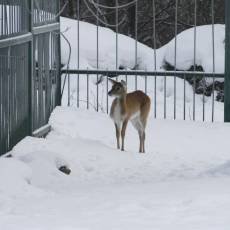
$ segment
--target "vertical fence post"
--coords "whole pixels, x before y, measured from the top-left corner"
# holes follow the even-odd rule
[[[58,56],[59,54],[58,63],[59,61],[58,66],[58,74],[57,91],[57,105],[60,106],[61,104],[62,93],[61,92],[62,79],[61,72],[61,36],[60,33],[56,34],[57,37],[58,35]],[[56,0],[57,8],[58,8],[57,13],[58,14],[60,10],[61,6],[60,5],[60,1],[58,0]],[[58,17],[59,27],[59,31],[61,31],[60,26],[60,17]]]
[[[29,111],[29,134],[31,135],[33,131],[33,127],[34,121],[33,117],[34,107],[34,102],[33,98],[34,92],[34,81],[33,83],[34,75],[34,70],[33,43],[33,37],[29,43],[28,56],[28,70],[29,68],[28,74],[29,72],[28,81],[28,99],[29,107],[28,105]],[[29,20],[28,24],[29,28],[29,31],[32,32],[33,30],[33,25],[34,13],[33,2],[34,1],[30,0],[28,2],[28,8],[29,8],[27,20]]]
[[[226,31],[225,40],[225,73],[224,92],[224,121],[226,122],[230,122],[230,2],[229,0],[225,0],[225,33]]]

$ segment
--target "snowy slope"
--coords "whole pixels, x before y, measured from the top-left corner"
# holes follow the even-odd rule
[[[230,200],[229,196],[230,188],[230,155],[228,150],[230,126],[225,124],[217,124],[155,120],[150,118],[147,130],[147,154],[138,154],[138,136],[130,124],[127,128],[126,152],[122,152],[115,149],[115,137],[113,124],[107,115],[88,111],[59,107],[53,113],[50,120],[53,130],[46,139],[40,139],[28,137],[19,143],[12,151],[13,158],[0,158],[0,229],[11,230],[27,230],[31,229],[56,230],[90,229],[95,230],[113,229],[126,230],[144,229],[209,230],[227,230],[229,225]],[[63,164],[67,165],[72,169],[72,173],[68,176],[60,172],[57,168]]]

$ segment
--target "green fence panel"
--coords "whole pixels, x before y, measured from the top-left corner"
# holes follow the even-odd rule
[[[0,0],[0,155],[8,151],[23,138],[47,123],[51,113],[56,105],[60,103],[59,95],[60,85],[60,54],[59,17],[58,13],[59,7],[59,1],[55,0],[46,1],[42,0]]]

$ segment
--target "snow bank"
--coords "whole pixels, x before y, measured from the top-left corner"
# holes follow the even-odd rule
[[[43,141],[45,140],[31,137],[27,137],[20,142],[20,144],[16,145],[12,153],[14,157],[21,162],[25,164],[31,169],[32,173],[31,180],[30,178],[30,183],[37,187],[47,187],[51,186],[56,183],[58,184],[59,179],[65,176],[59,169],[62,166],[69,166],[68,162],[64,160],[61,154],[41,148],[47,144]],[[17,154],[13,153],[17,151]]]
[[[216,167],[225,162],[229,155],[226,151],[228,143],[224,137],[222,141],[221,138],[229,131],[229,127],[219,124],[214,125],[197,123],[183,122],[158,121],[151,118],[148,123],[146,148],[148,154],[144,155],[137,154],[138,148],[138,135],[131,125],[128,126],[126,142],[126,148],[127,152],[121,152],[116,150],[114,130],[114,126],[108,115],[85,110],[77,110],[73,108],[68,108],[58,107],[53,113],[50,119],[52,130],[47,139],[40,139],[28,137],[15,147],[12,153],[15,158],[25,163],[28,167],[32,169],[32,175],[30,183],[41,188],[53,188],[62,190],[63,183],[66,184],[69,180],[66,181],[66,176],[58,170],[59,166],[66,165],[72,169],[72,173],[69,178],[74,183],[105,184],[121,182],[124,183],[135,183],[171,180],[173,178],[187,178],[200,176],[201,173],[213,168],[213,162],[216,162]],[[224,152],[219,156],[216,152]],[[219,141],[218,145],[214,144]],[[206,135],[206,139],[202,138]]]
[[[97,27],[92,24],[80,21],[79,24],[80,35],[79,42],[80,47],[79,51],[80,59],[79,58],[80,68],[97,68]],[[205,72],[213,72],[213,56],[212,25],[196,26],[196,52],[195,63],[202,66]],[[116,69],[116,33],[110,29],[98,26],[98,31],[98,58],[99,69]],[[176,68],[182,70],[187,70],[194,65],[194,28],[186,30],[177,35]],[[118,66],[122,66],[130,69],[135,66],[135,40],[122,34],[118,34]],[[72,48],[72,52],[70,64],[71,68],[77,68],[78,51],[77,40],[78,36],[77,31],[77,21],[67,18],[61,17],[61,29],[71,44]],[[224,73],[224,66],[225,50],[224,52],[225,29],[225,25],[216,24],[214,26],[215,68],[215,72],[220,73]],[[151,48],[137,41],[137,57],[138,69],[147,70],[151,71],[155,69],[154,62],[154,50]],[[165,61],[174,66],[175,62],[175,37],[166,45],[156,50],[156,69],[160,71]],[[61,41],[62,47],[62,63],[67,63],[69,51],[66,41],[62,37]]]
[[[13,158],[0,158],[0,214],[1,218],[0,229],[12,230],[47,229],[67,230],[78,229],[91,229],[95,230],[114,229],[128,230],[149,229],[160,229],[164,230],[173,229],[182,230],[205,229],[214,230],[225,229],[229,224],[230,201],[229,197],[230,187],[230,180],[227,171],[229,167],[229,150],[228,152],[230,126],[226,124],[215,124],[156,120],[150,117],[147,128],[146,154],[138,154],[138,133],[128,124],[125,146],[126,152],[121,152],[116,149],[114,126],[109,117],[105,114],[71,108],[57,107],[50,118],[52,130],[46,139],[28,137],[21,141],[12,151]],[[62,164],[67,164],[73,172],[68,176],[60,172],[57,167]],[[218,176],[210,171],[219,168],[222,164],[224,171],[219,170]]]
[[[204,72],[209,72],[224,73],[225,59],[225,25],[216,24],[214,27],[214,51],[213,48],[212,25],[205,25],[196,27],[196,45],[195,64],[204,68]],[[180,70],[187,70],[194,65],[194,28],[192,28],[182,32],[178,35],[176,39],[177,43],[176,56],[176,68]],[[175,66],[175,37],[166,46],[166,50],[164,60],[173,66]],[[213,65],[213,51],[214,53],[214,64],[214,68]]]
[[[85,22],[79,22],[79,28],[80,32],[79,45],[80,46],[79,53],[80,57],[79,60],[80,64],[80,68],[87,68],[91,69],[97,67],[97,28],[95,25]],[[110,29],[98,26],[98,59],[99,69],[116,69],[116,34]],[[118,66],[122,66],[132,69],[135,65],[135,40],[129,37],[122,34],[118,34]],[[78,51],[77,40],[78,36],[77,31],[77,21],[67,18],[61,17],[60,21],[61,25],[61,31],[64,31],[64,34],[70,43],[72,47],[72,53],[70,63],[70,68],[77,68],[78,56]],[[137,55],[138,67],[139,69],[154,70],[154,51],[147,46],[138,42],[138,50]],[[66,64],[68,60],[69,52],[69,48],[67,43],[63,38],[61,39],[62,63]],[[159,55],[157,65],[158,70],[162,63],[162,59]],[[158,52],[160,53],[160,49]]]
[[[17,173],[15,173],[25,185],[30,185],[44,189],[66,189],[67,185],[69,190],[73,184],[83,184],[87,183],[92,184],[105,184],[121,182],[138,183],[170,180],[173,178],[195,178],[203,172],[213,169],[213,163],[216,162],[216,166],[226,163],[229,156],[227,150],[228,142],[225,137],[230,128],[221,124],[211,125],[207,123],[174,122],[157,120],[150,118],[148,123],[146,148],[148,154],[144,155],[137,154],[138,148],[138,137],[137,133],[131,125],[128,126],[126,142],[126,148],[127,152],[121,152],[116,150],[114,130],[114,126],[108,115],[98,113],[91,111],[77,110],[73,108],[69,108],[57,107],[53,113],[50,119],[52,130],[47,139],[41,139],[30,137],[26,138],[16,145],[12,152],[13,158],[3,159],[6,162],[11,162],[13,168],[16,163],[22,166],[15,166]],[[57,169],[63,165],[69,166],[72,170],[72,174],[68,177]],[[1,169],[6,171],[12,167],[7,166]],[[1,175],[5,176],[7,174],[2,171]],[[223,154],[218,155],[219,151]]]

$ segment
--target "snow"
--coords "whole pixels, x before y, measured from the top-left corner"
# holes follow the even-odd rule
[[[204,68],[204,72],[209,72],[224,73],[224,67],[225,61],[224,57],[225,53],[224,49],[225,47],[225,26],[220,24],[216,24],[213,26],[214,32],[214,44],[215,50],[213,50],[212,25],[205,25],[196,27],[196,45],[195,64]],[[176,39],[177,43],[176,56],[176,68],[180,70],[187,70],[194,65],[194,27],[179,34]],[[167,45],[166,53],[164,59],[173,66],[175,65],[175,37]],[[214,52],[214,59],[215,65],[213,69],[213,53]]]
[[[57,107],[52,114],[49,123],[53,129],[46,138],[27,137],[17,144],[10,153],[14,157],[8,158],[0,157],[0,229],[11,230],[29,230],[33,229],[52,230],[84,230],[102,230],[106,229],[133,230],[139,229],[180,230],[227,230],[230,223],[229,215],[230,211],[230,165],[229,140],[230,124],[216,123],[153,119],[155,108],[159,119],[164,116],[164,94],[166,95],[167,119],[173,118],[174,98],[174,79],[161,77],[149,77],[146,89],[152,100],[152,107],[146,133],[146,154],[138,154],[138,135],[132,126],[128,125],[125,144],[125,153],[116,149],[115,132],[113,123],[107,114],[107,86],[105,80],[99,87],[99,110],[104,113],[95,113],[96,99],[95,75],[90,76],[89,87],[89,96],[90,110],[85,110],[87,88],[85,75],[80,76],[80,109],[76,109],[77,99],[77,81],[75,75],[71,75],[71,107]],[[97,68],[96,55],[96,26],[80,21],[80,68]],[[99,69],[114,69],[116,64],[115,49],[115,33],[108,29],[99,27]],[[184,99],[186,107],[186,119],[192,120],[193,90],[189,84],[181,79],[176,79],[177,119],[183,119]],[[197,27],[197,36],[203,38],[197,45],[197,64],[201,64],[206,71],[212,71],[211,53],[210,26]],[[193,62],[192,29],[178,35],[177,66],[185,70]],[[118,34],[118,64],[130,69],[135,66],[135,41],[129,37]],[[69,68],[77,68],[77,21],[61,18],[61,29],[72,44],[72,54]],[[138,42],[138,69],[154,70],[154,50]],[[224,26],[215,24],[216,37],[215,44],[217,56],[216,71],[223,72],[223,46]],[[173,64],[174,40],[157,51],[157,62],[156,69],[160,70],[165,61]],[[196,120],[202,120],[203,110],[203,97],[195,94],[196,106]],[[215,120],[223,121],[223,104],[215,102]],[[205,97],[205,119],[211,120],[211,97]],[[67,65],[68,47],[62,38],[62,62]],[[132,75],[128,79],[128,91],[134,90],[135,80]],[[145,90],[145,77],[138,77],[138,88]],[[71,175],[65,175],[58,169],[62,166],[71,168]],[[65,88],[63,100],[65,106],[67,98],[67,91]],[[153,106],[156,94],[156,107]],[[184,98],[184,86],[187,92]],[[126,79],[123,75],[118,79]],[[112,99],[108,98],[110,104]]]
[[[95,25],[85,22],[79,22],[79,31],[80,29],[79,38],[79,53],[80,57],[79,61],[80,65],[80,68],[97,68],[97,28]],[[115,33],[111,30],[107,28],[102,27],[98,27],[98,58],[99,69],[116,69],[116,38]],[[135,65],[135,40],[127,36],[118,33],[118,66],[122,65],[132,69]],[[60,21],[61,25],[61,31],[64,31],[64,34],[70,43],[72,47],[72,51],[70,63],[71,68],[77,67],[78,58],[77,33],[77,21],[61,17]],[[151,66],[154,62],[153,50],[145,45],[138,43],[138,56],[137,56],[139,67],[143,69],[147,68],[147,64]],[[68,45],[62,37],[62,63],[67,63],[68,58],[69,54],[69,50]],[[143,57],[147,56],[148,63],[144,63],[143,62]],[[151,51],[152,55],[150,57],[149,54]]]
[[[212,29],[214,30],[214,42],[215,64],[214,68],[216,73],[224,73],[224,63],[225,53],[224,49],[225,43],[225,25],[217,24],[212,27],[212,25],[196,26],[196,50],[195,63],[202,66],[205,72],[213,72],[213,48]],[[97,27],[94,25],[83,21],[79,21],[79,54],[80,58],[79,60],[80,68],[97,68]],[[98,26],[98,58],[99,69],[116,69],[116,33],[109,29]],[[177,34],[176,40],[177,44],[176,55],[176,68],[182,70],[187,70],[194,65],[194,27]],[[132,69],[135,65],[135,40],[127,36],[118,33],[118,66],[122,66]],[[78,25],[76,20],[61,17],[61,28],[72,47],[72,53],[70,61],[70,67],[77,68],[78,52],[77,39],[78,35],[77,30]],[[155,69],[154,62],[154,50],[151,48],[137,41],[137,63],[139,69],[151,71]],[[161,70],[165,60],[174,67],[175,61],[175,37],[166,45],[156,50],[156,69]],[[69,52],[68,44],[67,44],[62,37],[62,63],[67,63]]]
[[[228,229],[229,223],[230,201],[229,196],[230,188],[229,167],[230,156],[228,152],[230,125],[221,123],[209,123],[162,120],[157,120],[150,117],[147,128],[146,154],[138,154],[138,135],[131,125],[128,125],[125,147],[126,151],[122,152],[116,149],[114,125],[108,115],[80,109],[57,107],[50,118],[51,132],[46,139],[27,137],[14,147],[11,153],[13,158],[0,158],[0,229],[12,230],[41,229],[95,229],[123,229],[127,230],[144,229],[175,229],[179,230],[190,229],[211,230]],[[67,165],[72,171],[70,175],[65,175],[57,169],[63,165]]]
[[[177,77],[174,85],[174,77],[159,77],[149,76],[147,79],[146,93],[150,96],[153,102],[156,100],[156,106],[151,110],[156,112],[157,118],[163,118],[165,113],[167,119],[174,119],[174,89],[176,88],[175,98],[176,96],[176,118],[184,120],[184,109],[186,120],[192,120],[194,112],[196,120],[203,121],[203,112],[206,121],[212,121],[212,112],[214,112],[214,121],[223,121],[224,113],[224,107],[223,103],[215,101],[213,111],[212,110],[212,97],[203,97],[203,95],[193,95],[193,87],[186,81]],[[88,23],[79,21],[79,48],[79,69],[97,69],[97,26]],[[116,33],[109,29],[102,27],[98,27],[98,42],[99,46],[98,61],[98,68],[112,70],[116,68]],[[212,39],[211,35],[212,29],[211,25],[197,26],[197,43],[196,64],[203,66],[205,72],[213,72],[212,57]],[[177,67],[183,70],[187,69],[194,64],[194,54],[193,43],[194,33],[193,28],[180,33],[177,37]],[[135,40],[122,34],[118,34],[118,66],[122,66],[129,70],[135,66]],[[61,17],[61,30],[70,42],[72,48],[69,68],[78,69],[78,36],[77,31],[78,25],[77,21]],[[220,73],[224,73],[224,25],[214,25],[215,37],[215,70]],[[138,69],[153,71],[155,68],[154,63],[154,50],[147,46],[137,42],[137,59]],[[174,47],[175,43],[174,39],[166,45],[156,50],[156,70],[161,70],[166,61],[173,65],[174,63]],[[97,106],[97,88],[95,84],[97,76],[93,75],[89,75],[89,108],[94,111]],[[79,75],[79,104],[81,108],[87,108],[87,79],[86,75]],[[76,75],[70,75],[70,105],[77,108],[78,102],[78,81]],[[106,112],[107,108],[107,87],[106,80],[98,86],[99,100],[99,111]],[[68,43],[62,38],[61,43],[62,59],[62,63],[67,64],[69,53]],[[137,76],[137,88],[144,91],[145,89],[145,77]],[[128,91],[135,90],[135,76],[128,76]],[[68,97],[68,88],[66,82],[62,102],[63,105],[67,105]],[[125,80],[125,76],[120,76],[118,80]],[[109,97],[108,102],[109,108],[112,102]],[[166,113],[164,110],[164,103],[166,101]],[[207,82],[212,82],[212,79],[206,79]],[[195,111],[193,111],[193,103],[195,103]],[[214,91],[214,99],[217,93]],[[184,96],[184,86],[186,91]],[[166,95],[166,100],[164,100],[164,95]]]

